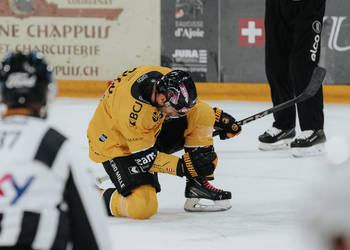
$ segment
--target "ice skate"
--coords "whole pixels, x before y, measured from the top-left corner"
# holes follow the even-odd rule
[[[185,196],[187,199],[184,206],[184,210],[188,212],[205,212],[224,211],[229,209],[232,207],[229,201],[231,198],[231,192],[222,190],[214,187],[210,184],[206,178],[202,177],[198,177],[193,179],[188,179],[186,183]]]
[[[323,130],[319,129],[320,130],[310,130],[302,131],[302,133],[291,143],[292,153],[293,157],[298,157],[315,156],[323,154],[325,152],[324,145],[325,140],[326,142],[326,137]]]
[[[288,149],[290,148],[290,144],[295,136],[295,130],[294,128],[286,130],[279,129],[275,127],[272,127],[269,129],[261,135],[259,136],[260,146],[259,144],[259,149],[264,151],[279,150]]]

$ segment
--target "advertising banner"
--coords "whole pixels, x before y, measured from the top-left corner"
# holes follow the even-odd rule
[[[250,0],[234,1],[221,1],[221,37],[220,41],[221,73],[221,82],[235,82],[262,83],[267,82],[264,65],[264,48],[265,44],[264,27],[265,1]],[[321,39],[321,54],[320,65],[326,68],[328,72],[325,83],[330,84],[350,84],[350,2],[346,0],[326,1],[326,11]]]
[[[199,62],[200,54],[197,50],[203,50],[208,51],[208,64],[206,74],[195,75],[197,81],[231,82],[250,83],[266,83],[265,68],[265,54],[264,50],[265,42],[264,17],[265,13],[265,0],[220,0],[216,1],[192,0],[167,0],[162,2],[162,65],[186,69],[194,73],[198,68],[202,68]],[[336,1],[326,1],[326,11],[321,39],[321,54],[320,65],[326,68],[328,72],[325,83],[330,84],[350,84],[350,0],[338,0]],[[176,24],[181,24],[180,20],[202,21],[204,25],[204,37],[189,37],[182,31],[183,27]],[[197,19],[192,15],[186,15],[181,6],[188,6],[188,9],[194,11],[199,3],[203,5],[203,15],[197,15]],[[215,10],[218,10],[218,21],[216,21]],[[218,36],[218,45],[213,37]],[[218,72],[214,71],[217,67]]]
[[[324,24],[322,36],[322,55],[320,64],[324,66],[328,71],[326,82],[328,84],[350,84],[350,1],[346,0],[339,0],[335,1],[326,1],[326,12],[323,24]]]
[[[58,80],[107,80],[131,67],[139,65],[160,63],[160,4],[159,0],[145,0],[141,1],[135,0],[71,0],[0,0],[0,55],[2,59],[6,52],[19,50],[26,52],[30,50],[37,49],[43,52],[50,63],[54,65],[54,71]]]
[[[267,82],[264,71],[264,65],[265,59],[264,48],[265,44],[264,15],[265,1],[255,0],[248,0],[236,1],[231,0],[227,1],[221,1],[221,33],[222,35],[220,40],[221,70],[221,82],[262,83],[266,83]]]
[[[161,0],[161,7],[161,64],[168,67],[189,71],[193,77],[195,81],[217,81],[218,77],[218,41],[219,37],[218,24],[218,0]]]

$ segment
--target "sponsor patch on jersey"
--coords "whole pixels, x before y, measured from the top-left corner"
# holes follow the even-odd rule
[[[132,167],[128,167],[129,173],[132,174],[132,175],[141,173],[141,172],[138,166],[130,166]]]
[[[138,166],[146,166],[152,163],[155,159],[157,155],[155,152],[151,152],[146,155],[135,159],[135,163],[136,162]]]
[[[108,138],[105,134],[101,134],[99,138],[100,143],[101,142],[105,142]]]
[[[117,180],[119,184],[122,189],[126,187],[126,186],[124,182],[120,172],[116,164],[113,160],[111,160],[109,161],[115,174],[117,178]]]
[[[145,167],[137,166],[130,166],[129,168],[128,166],[129,173],[132,175],[134,175],[142,173],[146,173],[148,171],[143,168]]]
[[[158,121],[160,117],[160,113],[156,112],[154,112],[152,116],[153,121],[156,122]]]
[[[130,114],[129,115],[129,126],[133,127],[134,126],[136,125],[136,122],[138,118],[139,114],[139,113],[142,109],[143,105],[141,102],[137,101],[136,101],[134,105],[132,106],[132,110]]]
[[[2,196],[6,196],[5,192],[1,187],[4,182],[10,182],[13,188],[16,192],[16,194],[10,202],[10,204],[11,206],[16,204],[18,200],[22,197],[27,189],[28,189],[35,178],[35,176],[33,176],[29,177],[23,185],[24,186],[20,186],[16,181],[14,176],[10,174],[7,174],[0,178],[0,197]]]

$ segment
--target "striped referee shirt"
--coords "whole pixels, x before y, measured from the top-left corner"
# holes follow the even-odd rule
[[[93,187],[88,179],[87,172],[75,159],[74,149],[68,139],[50,126],[43,119],[19,115],[13,115],[0,120],[0,247],[27,247],[33,249],[52,249],[63,250],[72,245],[77,249],[88,250],[99,249],[111,249],[105,222],[105,213],[99,201],[95,200]]]

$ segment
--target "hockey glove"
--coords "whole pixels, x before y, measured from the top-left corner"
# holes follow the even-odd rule
[[[223,140],[231,138],[240,134],[241,132],[241,126],[237,124],[235,119],[230,115],[222,111],[221,109],[217,108],[213,108],[215,112],[215,120],[214,129],[219,130],[219,136],[221,140]]]
[[[205,176],[209,175],[213,173],[215,169],[217,161],[217,156],[214,151],[213,147],[200,147],[191,152],[186,152],[178,162],[176,174],[179,176],[185,176],[189,178],[193,178],[199,176]]]

